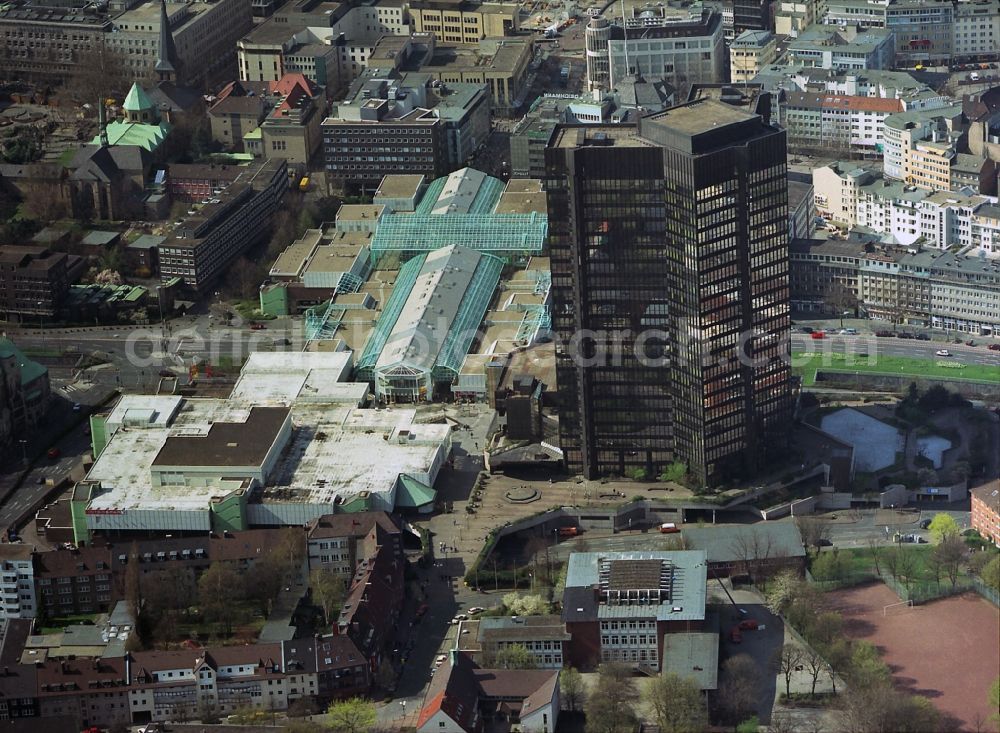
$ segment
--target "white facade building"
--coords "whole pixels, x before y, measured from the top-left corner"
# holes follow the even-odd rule
[[[0,545],[0,619],[11,618],[35,618],[38,606],[35,588],[32,554],[33,546],[24,544],[5,544]]]

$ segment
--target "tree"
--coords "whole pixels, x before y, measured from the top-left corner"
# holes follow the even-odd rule
[[[762,586],[766,583],[765,572],[767,564],[773,550],[771,536],[753,527],[748,531],[740,532],[732,539],[731,548],[741,562],[745,572],[750,574],[754,582]]]
[[[1000,724],[1000,677],[997,677],[993,682],[990,688],[989,695],[989,702],[991,709],[993,712],[990,717],[992,722]]]
[[[285,581],[287,568],[284,560],[276,551],[256,558],[245,574],[244,583],[246,590],[246,595],[260,604],[261,611],[265,616],[269,614],[273,603],[280,593]]]
[[[837,676],[842,675],[849,671],[851,659],[851,651],[849,642],[845,639],[841,638],[837,638],[824,648],[824,653],[826,661],[828,665],[827,670],[831,684],[833,693],[837,694]]]
[[[137,543],[133,542],[129,550],[125,576],[125,598],[133,618],[138,622],[142,607],[141,572],[139,566],[139,555]]]
[[[520,669],[524,670],[535,669],[537,666],[537,661],[533,654],[523,644],[513,644],[515,645],[506,646],[496,651],[493,655],[492,666],[502,669]]]
[[[229,290],[243,300],[251,299],[254,295],[263,278],[263,266],[253,261],[244,255],[238,259],[230,271],[229,284]]]
[[[896,565],[896,573],[897,577],[903,580],[908,589],[915,578],[917,570],[917,559],[915,554],[911,551],[899,549]]]
[[[995,590],[1000,591],[1000,556],[996,556],[983,567],[980,576],[984,583]]]
[[[958,524],[951,515],[943,513],[937,513],[931,521],[928,528],[934,541],[938,544],[946,535],[953,534],[958,535],[960,531]]]
[[[586,700],[586,688],[581,674],[575,667],[567,667],[560,673],[560,695],[563,707],[572,712],[575,712],[583,708]]]
[[[858,298],[852,290],[840,282],[832,282],[824,294],[824,303],[830,312],[834,313],[838,316],[846,311],[855,311],[858,304]]]
[[[842,578],[846,573],[848,564],[844,557],[834,548],[831,552],[820,552],[812,562],[811,571],[816,580],[837,580]]]
[[[226,634],[230,634],[238,609],[236,602],[243,598],[243,583],[239,572],[233,563],[222,561],[215,561],[203,572],[198,582],[199,603],[207,618],[223,624]]]
[[[882,554],[884,564],[888,573],[894,577],[898,577],[898,571],[900,558],[903,553],[900,547],[889,547],[891,548],[886,548]]]
[[[300,697],[291,702],[288,706],[287,715],[295,718],[311,716],[319,712],[314,698],[308,697]]]
[[[309,584],[313,599],[323,611],[325,623],[332,623],[333,616],[338,613],[346,594],[345,578],[340,574],[336,573],[332,568],[320,566],[310,571]]]
[[[107,99],[123,101],[133,81],[123,55],[107,43],[95,40],[89,49],[79,52],[73,66],[74,71],[70,83],[66,87],[78,103],[91,105],[104,104]]]
[[[683,481],[687,475],[688,469],[686,464],[682,462],[675,462],[668,465],[664,470],[659,477],[661,481],[678,483]]]
[[[665,672],[652,679],[645,689],[643,697],[648,708],[653,711],[654,720],[661,731],[665,733],[694,733],[705,729],[709,723],[704,699],[700,689],[693,681],[672,672]]]
[[[966,557],[966,547],[959,534],[946,534],[938,544],[934,546],[931,552],[931,558],[948,578],[952,588],[956,586],[961,569]]]
[[[536,595],[522,595],[514,592],[503,595],[503,605],[509,611],[511,615],[538,615],[544,613],[548,610],[548,604],[542,596]]]
[[[604,663],[599,667],[597,684],[588,696],[585,709],[587,718],[586,733],[625,733],[634,729],[636,722],[635,710],[639,695],[629,669],[619,663]]]
[[[369,733],[376,724],[377,716],[374,702],[360,697],[356,697],[332,703],[327,710],[327,725],[337,733]]]
[[[890,671],[881,658],[876,647],[869,642],[863,641],[857,641],[853,646],[850,662],[849,677],[853,688],[866,688],[889,683],[890,679]]]
[[[376,679],[376,683],[382,690],[389,691],[394,690],[398,676],[394,667],[387,657],[383,659],[378,668]]]
[[[795,672],[803,660],[803,651],[799,646],[790,644],[784,644],[778,649],[774,653],[771,664],[773,669],[784,677],[786,688],[786,697],[790,697],[790,681]]]
[[[809,674],[811,679],[810,697],[815,697],[816,687],[819,677],[826,671],[828,664],[821,654],[811,648],[803,651],[802,662]]]
[[[286,722],[282,729],[282,733],[328,733],[328,729],[310,720],[294,720]]]
[[[828,540],[830,533],[830,523],[823,519],[813,516],[801,516],[796,518],[795,522],[801,534],[803,545],[806,549],[813,547],[819,549],[823,540]]]
[[[746,719],[748,715],[754,712],[757,696],[757,681],[760,675],[757,665],[749,654],[740,654],[726,660],[722,666],[722,680],[719,692],[719,699],[725,712],[731,721],[738,722]]]
[[[878,538],[874,537],[870,537],[867,541],[867,545],[873,561],[877,575],[881,576],[881,569],[879,563],[879,559],[881,555],[883,548]]]
[[[216,706],[206,700],[203,700],[198,704],[197,717],[203,724],[218,724],[220,720]]]

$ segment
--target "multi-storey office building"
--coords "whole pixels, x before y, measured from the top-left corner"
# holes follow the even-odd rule
[[[104,14],[81,8],[40,7],[10,4],[0,8],[0,78],[25,80],[30,82],[49,83],[65,79],[75,71],[78,63],[84,60],[111,35],[112,21]]]
[[[412,20],[413,30],[418,33],[432,32],[444,43],[476,44],[485,37],[496,37],[510,35],[519,29],[519,11],[517,3],[480,3],[463,0],[415,0],[409,4],[408,12]]]
[[[29,544],[0,544],[0,619],[21,618],[33,618],[36,614],[38,605],[34,582],[33,549]]]
[[[722,16],[717,12],[698,3],[678,3],[654,5],[633,4],[623,23],[620,18],[594,18],[588,26],[585,33],[588,86],[592,89],[611,89],[636,72],[648,77],[661,77],[678,88],[695,83],[718,83],[724,81],[726,52]]]
[[[892,67],[894,58],[893,33],[880,29],[861,30],[853,26],[839,28],[817,25],[805,30],[789,42],[787,52],[787,64],[809,66],[840,71],[857,71],[885,69]]]
[[[271,158],[261,163],[250,166],[229,186],[197,210],[196,214],[174,226],[172,233],[159,249],[160,273],[163,281],[179,276],[188,287],[202,292],[212,285],[237,258],[265,235],[288,184],[287,164],[284,158]]]
[[[712,99],[693,101],[641,119],[638,126],[558,126],[546,155],[553,287],[553,327],[558,336],[557,369],[561,403],[560,439],[568,467],[589,476],[639,470],[655,476],[671,461],[683,461],[700,483],[750,471],[780,446],[791,405],[790,373],[779,357],[788,339],[787,202],[784,133],[769,125],[769,96],[762,95],[756,115]]]
[[[918,244],[905,247],[882,245],[877,235],[852,232],[847,239],[821,239],[797,240],[791,244],[791,270],[792,302],[797,310],[826,311],[824,300],[831,287],[845,287],[857,298],[859,310],[871,318],[993,338],[1000,337],[1000,265],[997,261],[921,248]]]

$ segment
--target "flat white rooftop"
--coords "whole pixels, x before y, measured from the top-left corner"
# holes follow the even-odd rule
[[[279,404],[290,405],[299,400],[321,402],[360,404],[367,395],[367,385],[345,382],[353,367],[353,354],[350,350],[334,352],[254,352],[247,361],[231,394],[231,400],[235,402],[251,402],[257,404]]]

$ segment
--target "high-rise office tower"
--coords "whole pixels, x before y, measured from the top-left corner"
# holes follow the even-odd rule
[[[684,462],[693,478],[703,484],[755,473],[782,449],[792,410],[790,370],[784,355],[789,337],[786,152],[784,132],[769,124],[769,96],[761,94],[754,114],[709,98],[692,102],[641,119],[637,125],[560,125],[546,151],[554,330],[556,336],[561,442],[568,468],[590,476],[642,473],[655,478],[671,462]]]

